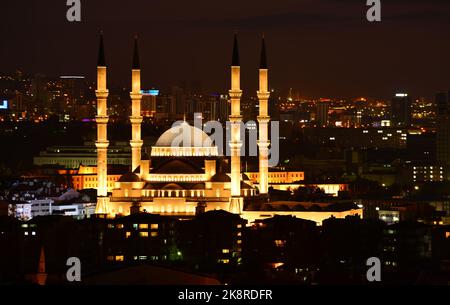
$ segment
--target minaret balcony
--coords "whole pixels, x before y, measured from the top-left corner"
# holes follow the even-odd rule
[[[130,120],[131,124],[141,124],[143,120],[142,116],[130,116]]]
[[[257,91],[257,95],[258,99],[263,100],[268,100],[270,96],[270,92],[264,91],[266,92]]]
[[[240,123],[242,120],[242,116],[240,115],[230,115],[229,117],[229,121],[232,123]]]
[[[268,140],[258,140],[257,143],[258,147],[263,148],[268,148],[270,145],[270,141]]]
[[[141,140],[131,140],[130,142],[130,146],[133,148],[138,148],[142,147],[143,143],[143,141]]]
[[[238,99],[241,98],[242,94],[242,90],[229,90],[229,92],[230,98],[234,99]]]
[[[100,99],[105,99],[107,98],[109,94],[109,90],[105,89],[107,90],[97,90],[95,91],[96,95],[97,98]]]
[[[96,141],[95,144],[98,150],[99,149],[107,149],[109,145],[109,141]]]
[[[268,123],[270,120],[270,116],[257,116],[257,119],[259,123]]]
[[[130,93],[130,97],[132,100],[141,99],[142,99],[142,95],[141,93],[131,92]]]
[[[107,116],[96,116],[95,119],[96,123],[101,124],[107,124],[109,119],[109,117]]]

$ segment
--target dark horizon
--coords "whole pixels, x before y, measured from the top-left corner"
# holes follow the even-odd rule
[[[450,89],[450,76],[447,72],[450,65],[450,41],[447,37],[450,32],[450,2],[441,0],[423,1],[382,1],[382,22],[370,24],[366,19],[366,1],[360,0],[333,1],[329,0],[311,1],[285,1],[274,3],[270,1],[213,3],[202,0],[195,3],[168,3],[164,1],[134,1],[132,6],[108,1],[82,1],[82,21],[71,23],[65,19],[67,8],[64,1],[49,0],[44,4],[37,0],[0,3],[4,17],[0,32],[4,40],[0,52],[3,62],[1,72],[10,73],[18,69],[30,74],[41,73],[52,76],[73,74],[86,76],[90,80],[95,80],[98,40],[100,29],[104,33],[106,58],[109,70],[109,87],[129,87],[134,35],[138,35],[144,88],[166,88],[184,81],[200,81],[204,92],[227,92],[229,88],[229,69],[234,31],[238,31],[242,70],[242,89],[249,95],[256,94],[261,35],[265,34],[271,86],[285,96],[291,87],[303,97],[351,97],[364,96],[388,98],[398,91],[406,91],[412,95],[432,98],[437,91]]]

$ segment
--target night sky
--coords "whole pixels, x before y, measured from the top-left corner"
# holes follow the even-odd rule
[[[143,88],[157,87],[163,89],[184,80],[200,80],[205,92],[226,92],[229,87],[229,71],[233,34],[238,30],[244,93],[255,95],[261,35],[265,34],[267,46],[271,85],[286,95],[290,87],[305,97],[353,97],[363,95],[375,97],[388,97],[397,90],[405,90],[414,95],[433,97],[436,91],[450,88],[450,0],[382,0],[382,23],[369,23],[366,19],[366,0],[231,0],[223,1],[207,0],[193,1],[143,0],[113,1],[109,0],[82,0],[82,23],[69,23],[66,19],[66,0],[1,0],[0,5],[1,19],[0,72],[12,72],[18,67],[26,73],[43,73],[51,76],[66,75],[84,75],[94,80],[98,43],[98,32],[104,30],[110,86],[129,86],[132,55],[133,35],[139,34],[143,84]]]

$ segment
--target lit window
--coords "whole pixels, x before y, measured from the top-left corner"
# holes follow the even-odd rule
[[[149,236],[148,232],[139,232],[139,235],[142,237],[148,237]]]
[[[230,250],[228,249],[222,249],[222,253],[224,253],[225,254],[230,252]]]
[[[151,229],[158,229],[158,224],[151,224]]]
[[[445,233],[446,238],[450,238],[450,232],[446,232],[446,235]]]
[[[279,247],[284,247],[286,243],[286,240],[276,240],[274,241],[276,246]]]
[[[139,224],[139,229],[148,229],[148,224]]]
[[[28,230],[27,232],[26,230],[24,233],[25,236],[28,236],[29,234]]]
[[[124,261],[124,256],[122,255],[118,256],[116,256],[115,259],[117,261]]]
[[[131,234],[131,232],[126,232],[126,238],[129,238]]]
[[[229,259],[220,259],[219,258],[218,263],[227,264],[229,263]]]
[[[123,229],[124,227],[124,225],[122,224],[117,224],[116,227],[118,229]]]

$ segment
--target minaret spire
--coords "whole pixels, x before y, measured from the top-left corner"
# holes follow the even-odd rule
[[[48,275],[46,272],[46,263],[44,247],[42,245],[41,247],[40,254],[39,258],[38,269],[37,273],[33,276],[32,281],[36,284],[41,285],[41,286],[46,284],[47,279]]]
[[[242,91],[240,87],[240,66],[237,35],[235,33],[234,38],[231,71],[231,88],[229,92],[231,103],[231,114],[229,118],[231,126],[231,141],[229,142],[231,154],[231,189],[230,208],[230,212],[239,214],[242,212],[243,202],[241,195],[241,162],[240,158],[242,143],[240,137],[242,118],[240,108],[240,100],[242,95]]]
[[[265,40],[263,35],[262,41],[259,74],[259,91],[256,92],[259,100],[259,114],[257,118],[259,123],[259,138],[258,142],[259,152],[259,190],[261,195],[268,195],[268,158],[270,142],[268,138],[268,126],[270,119],[268,112],[268,101],[270,94],[268,90],[268,71]]]
[[[130,144],[132,151],[132,165],[131,172],[133,172],[140,166],[141,162],[141,151],[143,143],[141,139],[141,124],[143,120],[141,113],[141,102],[142,98],[141,87],[141,74],[139,58],[138,45],[138,41],[137,36],[135,36],[134,43],[134,49],[132,67],[132,92],[131,90],[130,95],[132,106],[132,112],[130,116],[130,120],[132,127],[132,133],[131,137]]]
[[[104,50],[103,33],[102,31],[100,34],[100,41],[99,46],[98,59],[97,66],[100,67],[106,67],[105,53]]]
[[[38,269],[38,273],[44,273],[46,272],[46,268],[45,253],[44,248],[42,245],[40,253]]]
[[[233,49],[232,58],[232,62],[231,66],[240,66],[240,61],[238,47],[237,33],[235,33],[234,38]]]
[[[266,50],[265,41],[264,35],[263,34],[262,41],[261,52],[260,61],[260,65],[259,69],[268,69],[267,62]]]
[[[138,69],[140,70],[139,50],[138,47],[138,39],[137,34],[134,39],[134,49],[133,58],[132,69]]]
[[[96,213],[101,214],[109,214],[109,199],[107,195],[108,188],[107,183],[107,149],[109,145],[109,141],[107,139],[107,125],[109,118],[107,114],[107,100],[109,93],[107,86],[107,71],[104,48],[103,35],[101,32],[100,38],[97,73],[97,88],[96,92],[97,102],[97,116],[95,117],[97,126],[97,140],[95,144],[97,148],[97,200]]]

